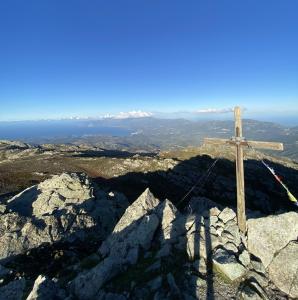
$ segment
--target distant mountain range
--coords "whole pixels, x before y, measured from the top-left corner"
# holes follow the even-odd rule
[[[128,118],[122,119],[108,118],[97,120],[79,120],[35,121],[11,122],[0,122],[0,139],[4,139],[19,140],[32,143],[85,143],[94,145],[105,148],[134,151],[138,150],[153,151],[200,145],[205,137],[211,137],[228,138],[234,136],[234,121],[194,121],[183,119],[161,119],[150,117],[144,117],[142,118]],[[281,152],[272,152],[272,154],[286,156],[293,159],[298,159],[298,126],[294,127],[288,127],[270,122],[264,122],[247,119],[243,119],[243,134],[248,139],[268,141],[276,141],[284,143],[285,150]]]

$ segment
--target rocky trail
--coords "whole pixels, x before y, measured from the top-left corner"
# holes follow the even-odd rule
[[[131,204],[123,194],[102,188],[86,175],[82,173],[63,173],[45,180],[2,202],[0,209],[0,300],[33,299],[208,299],[294,299],[298,297],[298,213],[294,211],[280,211],[268,216],[248,209],[247,236],[238,230],[234,208],[226,207],[203,196],[192,197],[185,208],[178,210],[170,200],[157,199],[148,188]]]

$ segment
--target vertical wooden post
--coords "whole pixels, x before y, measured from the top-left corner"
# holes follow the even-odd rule
[[[245,202],[244,179],[243,155],[243,150],[240,143],[242,139],[242,130],[241,111],[240,107],[235,107],[234,111],[235,121],[235,127],[236,149],[236,173],[237,195],[237,216],[238,226],[240,230],[244,233],[246,232],[246,225]]]
[[[242,130],[241,111],[240,107],[234,107],[235,127],[235,135],[232,139],[204,138],[204,144],[209,144],[214,146],[221,145],[235,145],[236,149],[236,174],[237,196],[237,220],[239,229],[244,233],[246,232],[246,224],[245,201],[244,175],[243,158],[243,146],[251,145],[257,148],[275,150],[283,150],[283,144],[281,143],[270,142],[256,141],[247,141],[243,139],[242,134]]]

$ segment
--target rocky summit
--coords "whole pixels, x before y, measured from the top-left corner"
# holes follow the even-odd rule
[[[178,210],[172,202],[166,199],[158,199],[147,189],[130,205],[124,195],[111,191],[102,189],[84,174],[70,173],[62,173],[29,188],[9,199],[1,205],[0,218],[0,300],[63,299],[101,300],[114,299],[220,299],[294,299],[298,297],[297,257],[298,249],[297,237],[298,229],[298,212],[278,213],[274,215],[261,217],[258,213],[249,212],[246,235],[239,231],[234,208],[225,207],[205,197],[192,197],[186,210]]]

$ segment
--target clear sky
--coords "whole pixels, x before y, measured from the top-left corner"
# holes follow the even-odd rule
[[[238,104],[246,108],[248,112],[268,113],[298,116],[298,0],[251,0],[247,1],[231,0],[149,0],[87,0],[25,0],[0,1],[0,120],[52,118],[75,116],[95,116],[108,113],[128,112],[134,110],[141,110],[145,112],[184,112],[208,109],[225,109]]]

